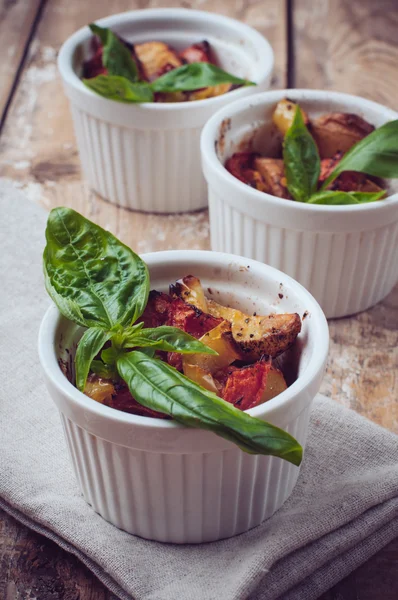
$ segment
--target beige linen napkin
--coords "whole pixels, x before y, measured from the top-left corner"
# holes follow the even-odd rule
[[[176,546],[147,541],[124,533],[103,520],[83,500],[73,475],[57,411],[43,385],[36,349],[39,323],[49,303],[44,291],[41,270],[41,255],[44,243],[45,212],[29,202],[7,182],[0,182],[0,268],[1,282],[0,305],[0,362],[2,373],[0,393],[0,506],[26,525],[48,537],[81,559],[105,585],[122,599],[149,600],[275,600],[313,600],[398,535],[398,438],[354,413],[321,396],[315,400],[307,449],[299,481],[291,497],[273,517],[252,531],[228,540],[204,545]]]

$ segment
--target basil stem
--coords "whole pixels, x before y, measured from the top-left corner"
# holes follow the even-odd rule
[[[84,391],[85,386],[92,362],[95,357],[100,351],[104,345],[111,337],[111,333],[101,328],[91,327],[85,331],[79,342],[76,353],[75,358],[76,386],[80,391]]]

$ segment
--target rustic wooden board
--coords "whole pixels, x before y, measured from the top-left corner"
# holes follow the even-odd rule
[[[39,10],[44,0],[30,0],[27,2],[24,0],[1,0],[0,5],[0,55],[2,58],[0,64],[0,125],[3,121],[4,115],[16,79],[18,70],[22,60]]]
[[[394,108],[398,110],[397,81],[398,47],[397,42],[398,20],[398,3],[394,0],[366,0],[347,2],[343,0],[316,0],[295,0],[293,20],[294,40],[294,83],[297,88],[331,89],[362,96]]]
[[[393,0],[351,2],[319,0],[315,3],[310,0],[235,0],[189,0],[171,3],[167,0],[116,0],[92,2],[73,0],[49,0],[45,5],[0,137],[0,174],[10,178],[23,188],[31,199],[47,208],[60,205],[70,206],[108,228],[139,252],[173,248],[209,248],[207,212],[167,217],[134,213],[114,207],[94,195],[81,180],[80,167],[68,107],[55,66],[56,54],[61,44],[74,30],[91,21],[111,13],[138,8],[175,5],[202,9],[234,16],[256,27],[270,39],[276,53],[276,65],[273,87],[286,87],[288,79],[296,87],[311,87],[333,89],[359,94],[398,108],[395,91],[398,72],[398,50],[396,38],[398,19],[398,4]],[[398,379],[396,375],[398,363],[398,288],[382,304],[356,317],[330,322],[331,342],[330,358],[322,392],[398,433]],[[115,600],[83,565],[50,542],[16,523],[13,518],[0,514],[0,599],[13,600],[35,597],[41,600]],[[321,600],[380,600],[392,600],[398,597],[398,541],[388,547],[325,595]],[[9,47],[8,33],[13,27],[5,24],[4,15],[19,15],[12,41],[17,33],[20,56],[41,1],[3,0],[3,19],[0,23],[0,49]],[[7,81],[13,81],[19,63],[15,59],[13,68]],[[295,11],[288,20],[287,8],[293,6]],[[287,35],[290,31],[292,35],[289,52]]]

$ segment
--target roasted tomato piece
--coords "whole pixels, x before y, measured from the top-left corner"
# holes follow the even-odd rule
[[[268,191],[268,187],[265,182],[260,172],[255,167],[255,162],[257,154],[249,152],[234,153],[226,162],[224,167],[234,176],[244,183],[258,190],[266,192]]]
[[[127,386],[122,383],[115,383],[115,394],[105,400],[104,404],[118,410],[142,416],[166,419],[171,418],[167,415],[150,409],[138,403],[131,394]]]
[[[179,328],[196,338],[201,338],[204,334],[213,329],[223,322],[223,318],[217,318],[203,312],[195,306],[187,304],[179,298],[174,298],[171,304],[169,314],[169,318],[166,324],[172,326]],[[167,362],[172,366],[181,371],[183,370],[183,364],[182,355],[178,353],[169,352],[167,358]]]
[[[210,46],[207,41],[203,41],[198,43],[194,44],[183,50],[179,53],[179,57],[183,62],[188,63],[204,62],[211,63]]]
[[[271,361],[265,357],[253,364],[239,368],[233,367],[228,367],[225,371],[226,376],[225,381],[225,386],[222,393],[222,398],[241,410],[247,410],[261,403],[267,383],[267,377],[271,367]],[[223,377],[223,374],[219,372],[214,377],[220,381]]]
[[[164,325],[167,321],[172,300],[170,296],[159,291],[152,290],[149,295],[148,302],[144,312],[139,320],[143,322],[145,327],[152,328]]]
[[[177,327],[188,333],[198,339],[221,323],[224,319],[215,317],[202,311],[196,307],[186,303],[179,298],[174,298],[171,303],[169,313],[169,318],[166,324],[172,326]]]
[[[321,186],[328,177],[329,177],[340,161],[343,155],[343,152],[339,151],[333,157],[329,158],[322,159],[320,165],[320,170],[319,183]]]
[[[107,69],[103,66],[102,59],[102,52],[103,54],[102,46],[99,46],[96,51],[93,57],[87,61],[84,62],[83,67],[83,77],[89,79],[95,77],[99,75],[107,75]]]

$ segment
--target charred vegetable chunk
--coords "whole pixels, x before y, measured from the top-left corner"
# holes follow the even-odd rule
[[[170,307],[172,300],[167,294],[153,290],[149,294],[148,302],[144,312],[139,321],[142,321],[146,327],[151,328],[157,327],[165,324],[168,319]]]
[[[282,159],[256,157],[254,161],[255,168],[259,172],[263,179],[268,193],[281,198],[292,199],[287,188],[287,182],[284,169],[284,164]]]
[[[254,167],[254,163],[256,156],[255,154],[248,152],[234,153],[227,161],[225,165],[226,169],[239,180],[260,191],[267,192],[268,188],[261,174]]]
[[[242,410],[247,410],[256,406],[261,403],[266,387],[268,374],[272,363],[267,359],[262,359],[252,365],[245,366],[241,368],[230,368],[227,372],[227,377],[224,389],[222,393],[222,398]]]
[[[273,114],[273,122],[281,134],[284,136],[292,124],[294,117],[295,112],[297,105],[294,101],[287,99],[283,99],[277,104]],[[308,125],[309,121],[308,117],[304,110],[300,108],[305,124]]]
[[[356,143],[368,135],[374,130],[374,126],[355,114],[343,113],[331,113],[322,116],[311,122],[310,130],[317,144],[321,159],[335,156],[337,152],[345,153]]]
[[[144,76],[146,80],[151,82],[167,72],[182,65],[182,60],[178,57],[177,53],[166,44],[162,42],[153,41],[140,44],[135,44],[134,48],[137,56],[142,66]]]
[[[219,325],[202,336],[199,340],[217,352],[217,355],[211,355],[199,354],[187,355],[183,357],[183,362],[184,374],[186,365],[197,365],[202,369],[212,374],[221,369],[231,364],[235,361],[241,359],[241,354],[232,334],[231,325],[228,321],[222,321]]]
[[[186,48],[179,53],[179,58],[185,63],[189,64],[199,62],[205,62],[209,63],[213,62],[211,59],[211,53],[210,44],[206,41],[201,41],[203,42],[196,43]]]
[[[266,316],[251,316],[238,310],[221,305],[205,296],[199,279],[190,275],[178,281],[178,285],[173,287],[173,293],[183,299],[191,305],[196,306],[203,306],[206,300],[206,311],[213,317],[230,322],[234,339],[245,359],[253,361],[260,359],[263,354],[275,357],[283,352],[293,344],[301,329],[301,321],[298,314],[273,314]]]
[[[254,361],[259,359],[264,355],[275,357],[287,350],[294,342],[301,329],[301,319],[297,313],[289,314],[273,314],[266,316],[250,316],[236,309],[225,307],[210,299],[208,301],[208,310],[210,314],[216,317],[223,318],[231,322],[233,336],[246,360]]]

